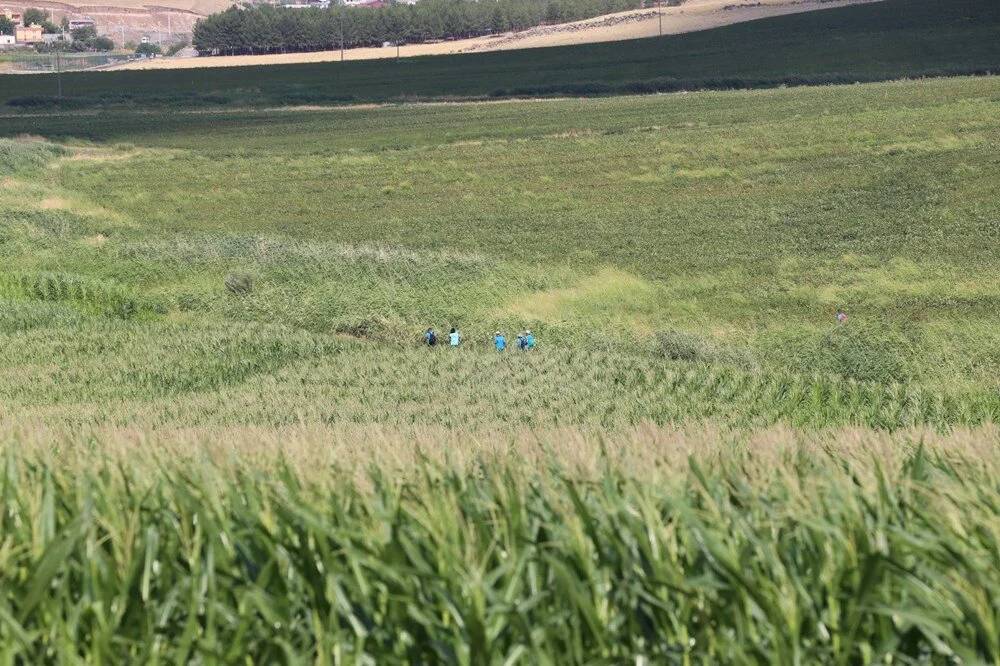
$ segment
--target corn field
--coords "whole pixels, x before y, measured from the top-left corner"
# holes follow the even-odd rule
[[[3,663],[554,663],[1000,663],[1000,438],[995,427],[940,436],[916,431],[890,436],[863,431],[828,431],[808,436],[780,430],[743,434],[639,428],[609,438],[582,430],[457,435],[443,430],[396,430],[345,427],[232,432],[228,438],[192,431],[157,435],[103,431],[85,435],[54,431],[4,432],[0,489],[0,644]]]

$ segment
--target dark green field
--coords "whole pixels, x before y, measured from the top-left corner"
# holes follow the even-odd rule
[[[64,107],[79,108],[103,104],[170,105],[282,104],[413,99],[638,93],[686,89],[763,87],[812,83],[836,83],[1000,71],[1000,4],[992,0],[888,0],[882,3],[784,16],[698,33],[634,41],[557,48],[378,61],[172,71],[81,73],[63,75]],[[55,105],[56,78],[48,74],[27,78],[0,77],[0,103],[16,100],[35,107]]]

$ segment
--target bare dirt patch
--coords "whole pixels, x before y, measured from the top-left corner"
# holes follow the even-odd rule
[[[71,203],[67,200],[61,197],[55,196],[50,196],[40,201],[39,208],[43,210],[67,210],[71,208]]]

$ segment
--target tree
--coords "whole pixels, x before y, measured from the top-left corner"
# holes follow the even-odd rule
[[[36,25],[40,25],[44,22],[49,20],[50,14],[46,11],[36,8],[27,8],[23,13],[23,22],[25,26]]]
[[[0,14],[0,35],[11,35],[15,34],[15,24],[11,19],[4,15]]]
[[[153,57],[161,54],[161,49],[159,45],[151,43],[141,43],[136,48],[135,55],[141,57]]]
[[[99,36],[92,41],[90,45],[93,50],[102,51],[109,51],[114,50],[115,45],[113,40],[106,36]]]
[[[23,14],[23,23],[27,26],[36,25],[42,28],[44,34],[56,34],[61,32],[60,28],[50,20],[52,15],[47,11],[35,8],[27,8]]]
[[[70,33],[74,42],[90,43],[97,38],[96,28],[93,26],[85,26],[72,30]]]
[[[174,56],[182,50],[188,47],[191,44],[186,40],[182,40],[170,45],[165,53],[169,56]]]

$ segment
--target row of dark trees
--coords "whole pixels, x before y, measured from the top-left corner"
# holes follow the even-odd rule
[[[385,42],[410,43],[457,39],[525,29],[538,25],[578,20],[641,7],[644,0],[422,0],[415,4],[390,4],[379,7],[282,8],[270,6],[261,6],[245,9],[232,8],[201,20],[194,28],[192,44],[202,54],[241,54],[310,51],[373,46],[382,46]]]

